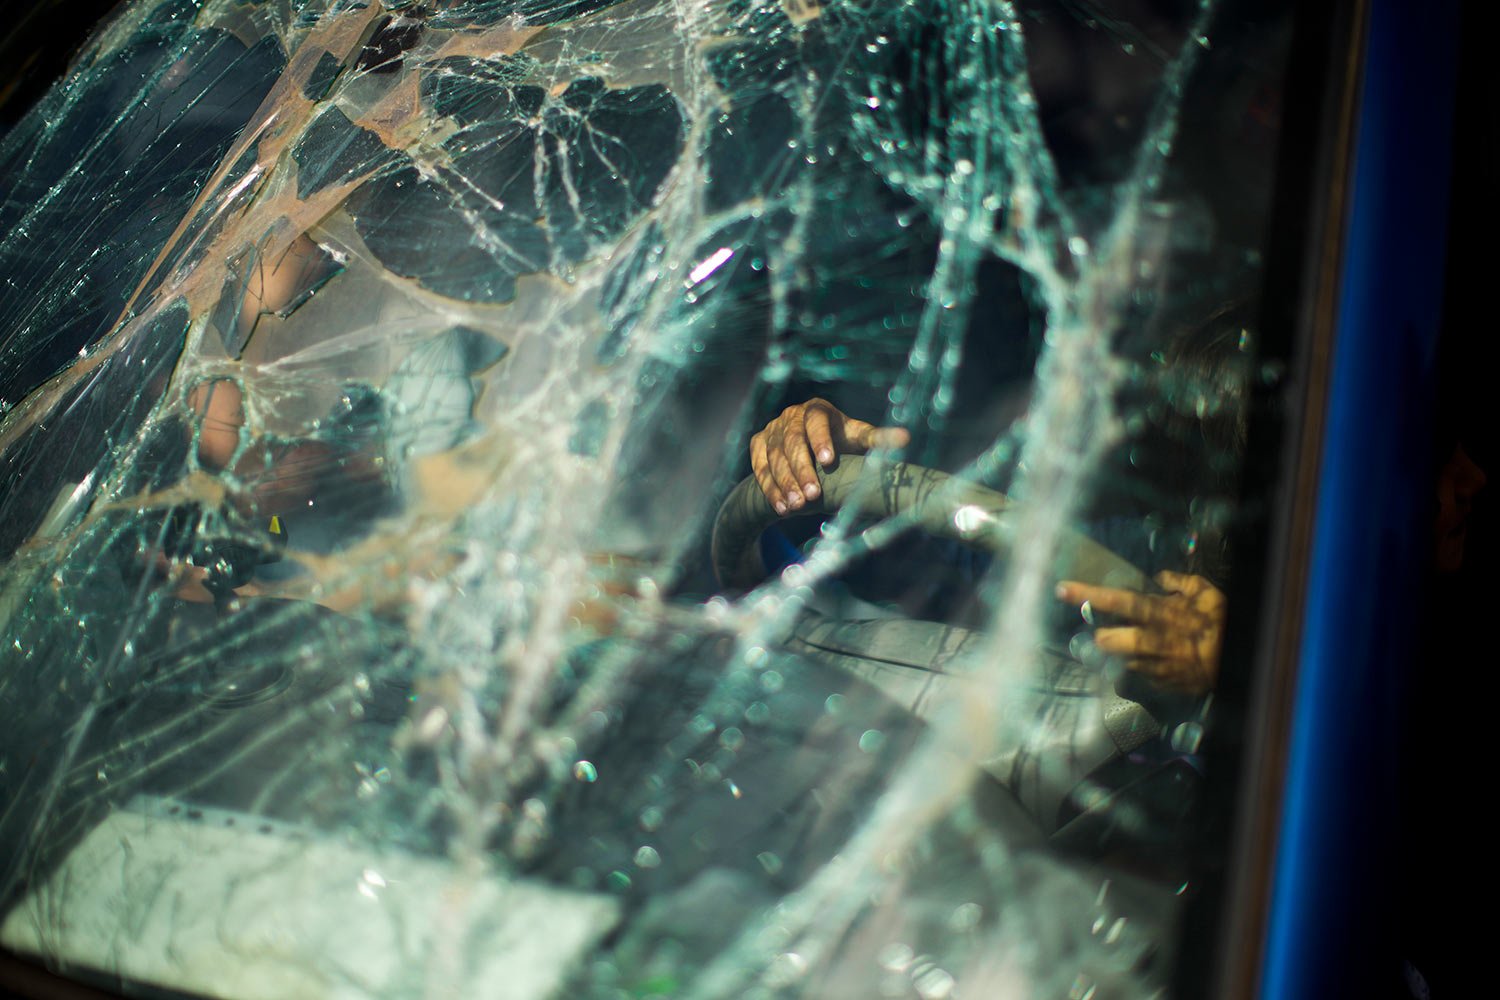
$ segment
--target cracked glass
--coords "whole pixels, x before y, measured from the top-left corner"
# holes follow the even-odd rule
[[[1179,0],[453,0],[127,0],[94,29],[63,79],[0,140],[0,720],[0,943],[86,978],[220,997],[1155,996],[1171,982],[1218,670],[1250,393],[1280,391],[1256,330],[1291,5]]]

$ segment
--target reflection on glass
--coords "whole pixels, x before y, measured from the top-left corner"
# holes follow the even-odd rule
[[[1210,742],[1248,387],[1258,367],[1254,324],[1288,15],[1279,5],[1142,3],[1111,14],[1074,4],[468,0],[434,4],[134,0],[98,29],[69,76],[1,144],[0,460],[5,470],[0,850],[5,946],[135,982],[226,995],[1153,996],[1170,978],[1202,744]]]

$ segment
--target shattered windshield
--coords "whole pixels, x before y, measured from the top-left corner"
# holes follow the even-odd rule
[[[1250,394],[1277,382],[1256,330],[1291,5],[1167,0],[449,0],[126,0],[92,32],[65,77],[0,142],[0,944],[87,976],[211,996],[1149,996],[1170,982],[1218,674]]]

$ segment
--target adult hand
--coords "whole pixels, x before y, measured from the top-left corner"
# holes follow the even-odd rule
[[[903,428],[878,427],[846,415],[826,400],[815,398],[787,407],[750,440],[750,457],[754,475],[764,494],[778,514],[798,510],[819,496],[820,490],[814,464],[826,468],[834,464],[840,454],[863,454],[874,448],[903,446],[910,441],[910,434]]]
[[[1064,580],[1057,586],[1057,596],[1065,602],[1081,605],[1087,601],[1093,611],[1117,615],[1131,624],[1096,629],[1093,640],[1099,649],[1122,658],[1127,668],[1168,689],[1200,695],[1215,688],[1227,604],[1224,593],[1202,576],[1163,572],[1155,578],[1167,593],[1161,596]]]

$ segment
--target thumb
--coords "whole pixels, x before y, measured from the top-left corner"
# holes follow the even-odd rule
[[[910,435],[904,428],[894,427],[876,427],[864,421],[853,418],[847,418],[842,425],[842,435],[848,446],[840,450],[862,453],[873,448],[889,448],[902,447],[910,441]]]
[[[898,448],[906,446],[910,441],[910,434],[905,428],[897,427],[870,427],[865,445],[868,448]]]

